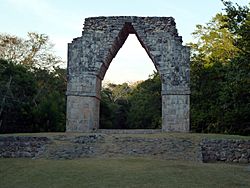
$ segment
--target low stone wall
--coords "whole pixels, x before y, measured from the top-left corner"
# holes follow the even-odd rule
[[[97,129],[96,133],[109,134],[149,134],[162,133],[162,130],[160,129]]]
[[[201,161],[201,154],[197,143],[196,143],[190,139],[184,139],[164,137],[156,138],[155,134],[137,134],[133,135],[123,134],[111,134],[89,133],[91,134],[76,135],[68,134],[57,135],[49,137],[50,138],[42,137],[0,137],[0,157],[9,157],[7,158],[16,157],[44,158],[51,159],[72,159],[84,157],[104,157],[102,158],[111,157],[135,156],[144,157],[150,157],[162,159],[183,160]]]
[[[218,161],[223,162],[227,162],[246,163],[250,163],[250,140],[213,140],[203,139],[201,143],[201,147],[203,162],[214,162]]]
[[[5,158],[17,158],[21,157],[32,158],[61,159],[72,159],[84,157],[116,157],[129,156],[150,157],[162,159],[183,160],[187,160],[205,162],[215,162],[219,161],[224,162],[250,163],[250,140],[234,140],[212,139],[193,139],[189,136],[185,137],[178,137],[161,135],[151,134],[144,135],[110,134],[91,133],[89,134],[76,135],[72,134],[62,134],[45,137],[34,136],[0,136],[0,157]]]
[[[184,160],[201,161],[200,152],[197,148],[197,144],[191,140],[187,139],[169,138],[155,138],[153,134],[152,138],[148,133],[148,137],[143,135],[133,135],[133,136],[125,134],[86,134],[88,135],[74,136],[72,137],[63,135],[57,136],[53,138],[54,140],[55,147],[51,144],[46,153],[46,158],[55,159],[72,159],[82,157],[100,157],[104,158],[109,157],[137,156],[142,157],[150,157],[163,159]]]
[[[21,136],[3,136],[5,137],[0,137],[0,157],[9,158],[31,158],[36,157],[44,152],[46,148],[46,146],[49,142],[49,139],[46,137],[39,137]]]

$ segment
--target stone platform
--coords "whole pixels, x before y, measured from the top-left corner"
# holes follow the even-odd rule
[[[97,133],[110,134],[153,134],[160,133],[163,131],[160,129],[100,129],[96,130]]]
[[[0,136],[0,158],[28,158],[37,159],[41,158],[46,159],[71,159],[91,157],[107,158],[110,157],[127,157],[125,156],[139,157],[156,158],[166,160],[185,160],[201,162],[217,162],[250,163],[250,139],[219,139],[207,138],[203,136],[191,136],[194,134],[161,133],[152,132],[149,134],[129,134],[127,131],[127,134],[116,133],[116,134],[93,133],[75,134],[71,133],[43,134],[31,134],[26,136],[8,135],[4,135]],[[104,132],[108,130],[100,130]]]

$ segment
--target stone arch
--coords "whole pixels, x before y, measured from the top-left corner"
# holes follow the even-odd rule
[[[189,73],[190,69],[189,66],[189,48],[182,45],[182,39],[178,34],[173,17],[145,17],[117,16],[115,17],[94,17],[85,19],[83,31],[81,37],[74,39],[72,43],[68,44],[68,62],[67,73],[68,77],[67,92],[67,115],[66,130],[76,132],[89,132],[99,128],[99,112],[101,83],[112,60],[116,55],[126,40],[129,34],[135,34],[142,46],[144,48],[154,64],[161,77],[162,83],[162,131],[174,131],[185,132],[189,131],[189,108],[190,102]]]

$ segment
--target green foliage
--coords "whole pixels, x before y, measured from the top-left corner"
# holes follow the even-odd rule
[[[137,85],[137,86],[133,91],[129,99],[130,103],[130,108],[128,114],[128,127],[131,128],[161,128],[161,83],[159,74],[154,73],[151,78],[150,78],[143,82]]]
[[[66,74],[66,70],[56,68],[53,72],[43,69],[34,69],[32,71],[25,66],[19,64],[17,65],[11,62],[8,62],[4,60],[0,60],[0,99],[1,97],[0,106],[0,133],[15,132],[30,132],[53,131],[65,131],[65,112],[66,106],[65,107]]]
[[[223,27],[227,28],[231,31],[230,32],[237,36],[236,40],[235,41],[235,45],[240,49],[242,54],[241,55],[247,54],[249,59],[250,51],[250,14],[249,7],[247,6],[242,6],[242,7],[236,4],[236,6],[233,6],[232,2],[224,1],[223,2],[226,7],[225,11],[226,11],[227,16],[225,19],[225,23]]]
[[[66,73],[65,69],[55,68],[55,71],[51,72],[45,69],[36,69],[35,74],[36,80],[39,87],[38,91],[33,99],[36,107],[33,111],[34,115],[34,125],[33,129],[37,131],[47,131],[51,132],[58,131],[65,131],[66,111],[65,113],[66,105],[65,97],[66,85]]]
[[[226,13],[226,17],[224,17],[224,23],[223,27],[227,28],[234,34],[243,36],[241,31],[245,30],[245,24],[247,24],[246,22],[249,18],[249,7],[247,6],[239,6],[237,3],[235,7],[231,1],[228,1],[222,0],[223,3],[226,8],[225,9]],[[246,31],[243,32],[243,33],[246,32]]]
[[[0,59],[0,96],[1,100],[0,107],[0,128],[1,132],[16,132],[14,131],[22,132],[22,130],[31,131],[27,124],[31,120],[31,116],[30,112],[32,108],[32,96],[36,93],[37,89],[37,85],[34,81],[34,75],[30,72],[24,67],[20,65],[16,65]]]
[[[51,93],[50,93],[45,97],[42,98],[41,101],[33,111],[34,122],[33,127],[33,131],[40,132],[54,132],[65,131],[65,120],[66,122],[65,115],[65,101],[63,95],[56,91]]]
[[[28,38],[25,39],[10,35],[0,34],[0,59],[5,59],[0,62],[0,128],[0,133],[13,132],[29,132],[52,131],[65,131],[65,112],[66,70],[55,66],[62,62],[60,58],[54,55],[52,51],[52,46],[47,35],[34,33],[28,33]]]
[[[147,81],[142,82],[135,86],[130,86],[126,83],[119,85],[112,84],[108,84],[102,91],[102,96],[100,114],[100,127],[103,128],[124,129],[153,128],[160,128],[161,124],[161,85],[160,78],[158,74],[154,73]]]
[[[131,91],[131,89],[126,82],[122,84],[118,85],[114,84],[109,84],[103,89],[101,94],[102,96],[100,111],[100,128],[108,128],[123,129],[127,128],[126,122],[127,120],[127,115],[129,107],[129,104],[128,97]]]
[[[235,35],[234,35],[230,32],[228,28],[224,27],[221,27],[225,25],[225,20],[227,16],[220,13],[218,13],[212,20],[205,25],[198,25],[196,26],[196,30],[192,33],[195,38],[196,38],[197,42],[188,44],[192,47],[193,59],[197,59],[198,58],[203,61],[204,65],[207,66],[211,66],[213,65],[213,61],[220,61],[221,63],[225,63],[229,62],[231,58],[236,56],[239,50],[234,44]]]
[[[201,28],[206,28],[206,33],[199,32],[199,41],[201,41],[202,46],[209,46],[206,42],[208,38],[216,42],[211,44],[213,48],[195,48],[201,43],[191,44],[195,52],[192,57],[191,68],[191,120],[192,130],[198,132],[210,132],[250,135],[250,87],[249,74],[250,70],[249,53],[249,46],[250,42],[249,33],[250,24],[249,19],[249,9],[246,7],[234,7],[231,2],[224,2],[226,9],[226,15],[219,14],[221,18],[221,22],[218,22],[217,29],[226,31],[228,32],[222,32],[220,37],[213,34],[214,27],[208,27],[209,24]],[[224,52],[219,50],[213,45],[217,42],[222,40],[221,44],[229,43],[230,45],[224,47],[232,53],[227,55],[226,57]],[[214,19],[214,20],[218,18],[218,14]]]

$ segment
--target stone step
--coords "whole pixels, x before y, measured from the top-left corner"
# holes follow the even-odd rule
[[[110,134],[153,134],[160,133],[163,131],[160,129],[99,129],[98,128],[97,133]]]

